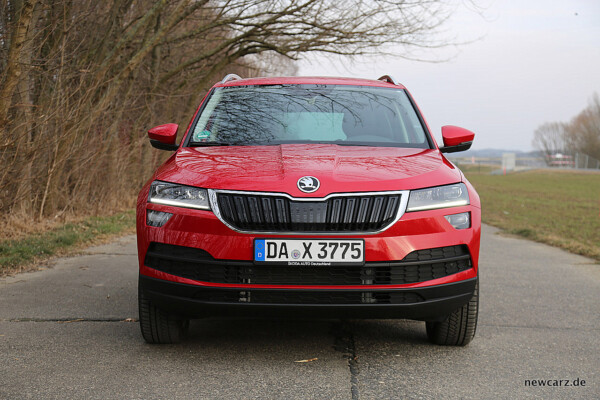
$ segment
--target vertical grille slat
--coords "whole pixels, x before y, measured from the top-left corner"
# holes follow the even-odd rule
[[[386,220],[393,218],[397,210],[399,204],[399,200],[400,200],[399,196],[390,196],[388,199],[387,208],[386,206],[385,213],[383,219]]]
[[[343,223],[346,225],[351,225],[353,221],[354,217],[354,211],[356,200],[355,198],[347,198],[346,201],[344,213]],[[354,230],[351,228],[346,228],[348,229],[343,229],[346,230]]]
[[[268,197],[262,197],[262,203],[264,215],[264,217],[267,227],[273,227],[275,222],[275,218],[274,209],[272,203],[272,199]]]
[[[308,201],[301,201],[275,194],[237,193],[218,192],[217,197],[220,217],[229,225],[242,231],[271,232],[371,232],[380,230],[392,223],[398,212],[400,204],[400,194],[380,194],[353,196],[333,196],[326,200],[312,199]]]
[[[245,200],[245,196],[234,196],[233,200],[235,209],[240,223],[243,227],[247,226],[249,222],[249,218],[248,214],[246,210]]]
[[[333,199],[331,202],[331,206],[330,208],[331,210],[329,218],[329,221],[333,230],[337,230],[338,228],[341,214],[342,204],[342,199]]]
[[[378,196],[373,198],[373,203],[372,210],[370,214],[369,223],[370,227],[377,223],[380,219],[381,217],[381,213],[383,206],[383,205],[385,198],[381,196]]]
[[[260,210],[259,205],[259,201],[257,197],[251,196],[253,197],[248,197],[249,211],[249,216],[253,223],[255,223],[259,225],[262,225],[262,213]]]
[[[285,204],[286,199],[282,198],[275,198],[275,204],[277,220],[277,226],[282,230],[286,230],[288,222],[288,213],[286,209]]]
[[[230,216],[231,219],[235,222],[237,222],[237,218],[232,205],[230,196],[220,196],[218,199],[219,205],[222,212],[226,215]]]
[[[359,209],[357,215],[357,221],[358,229],[362,230],[367,219],[367,216],[370,202],[370,198],[366,197],[361,197],[360,200],[359,205]]]

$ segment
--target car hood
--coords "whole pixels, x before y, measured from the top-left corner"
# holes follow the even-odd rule
[[[461,181],[461,174],[438,150],[389,147],[347,146],[324,144],[286,144],[262,146],[229,146],[182,148],[159,169],[154,178],[159,180],[206,188],[253,191],[284,192],[296,197],[323,197],[330,193],[405,190],[453,183]],[[304,176],[313,176],[320,180],[321,185],[315,193],[305,194],[298,189],[297,180]]]

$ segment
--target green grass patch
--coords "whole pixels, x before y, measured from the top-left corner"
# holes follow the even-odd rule
[[[78,223],[69,223],[48,231],[13,240],[0,241],[0,276],[19,271],[23,267],[35,261],[42,260],[54,255],[61,254],[85,244],[89,244],[99,239],[110,237],[129,231],[133,232],[135,225],[135,211],[129,211],[109,216],[95,217],[90,217]]]
[[[499,170],[499,165],[480,164],[480,163],[476,164],[472,164],[468,163],[469,164],[457,164],[462,171],[467,175],[472,174],[490,174],[494,170]]]
[[[501,228],[509,233],[563,248],[574,253],[584,255],[600,261],[600,174],[570,171],[537,170],[504,175],[490,175],[472,168],[465,171],[466,176],[475,187],[481,197],[483,222]]]

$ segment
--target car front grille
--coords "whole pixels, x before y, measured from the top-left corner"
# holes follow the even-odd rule
[[[274,194],[267,194],[217,192],[216,199],[219,214],[223,221],[232,227],[241,231],[264,232],[376,232],[390,225],[397,217],[401,201],[401,193],[393,193],[359,194],[355,196],[341,195],[334,195],[324,200],[294,200],[286,196]]]
[[[368,262],[361,266],[286,266],[256,265],[250,261],[217,260],[204,250],[158,243],[151,243],[145,258],[145,265],[149,267],[172,275],[203,282],[234,284],[277,285],[382,285],[417,283],[440,278],[469,269],[472,265],[468,249],[465,245],[420,250],[409,253],[402,261],[378,262]]]

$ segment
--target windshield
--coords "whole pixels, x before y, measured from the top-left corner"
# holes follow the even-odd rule
[[[295,143],[326,143],[346,145],[391,146],[421,148],[430,148],[425,131],[407,95],[404,90],[363,86],[327,85],[271,85],[267,86],[244,86],[215,88],[193,129],[189,146],[278,144]]]

